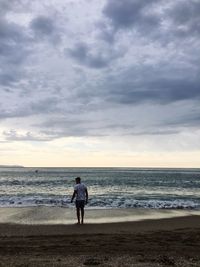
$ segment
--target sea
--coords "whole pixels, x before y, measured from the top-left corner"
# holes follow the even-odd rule
[[[88,187],[89,197],[88,209],[114,209],[118,208],[129,209],[135,209],[139,208],[150,209],[171,209],[194,210],[200,210],[200,169],[193,169],[179,168],[175,169],[163,168],[72,168],[33,168],[19,167],[13,168],[4,167],[0,169],[0,207],[33,207],[37,206],[60,207],[64,207],[71,208],[75,206],[70,202],[76,177],[81,177],[83,183]]]

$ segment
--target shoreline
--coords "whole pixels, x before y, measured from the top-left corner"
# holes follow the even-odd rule
[[[75,208],[53,207],[41,206],[36,207],[0,207],[0,224],[5,224],[38,225],[70,225],[76,223],[76,212]],[[196,210],[170,210],[166,209],[162,210],[150,209],[125,209],[121,208],[111,209],[95,209],[85,208],[85,223],[88,224],[114,223],[135,222],[139,221],[160,219],[175,218],[189,216],[200,216],[200,211]]]

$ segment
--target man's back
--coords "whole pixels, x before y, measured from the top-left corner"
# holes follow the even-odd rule
[[[85,200],[86,198],[86,192],[87,188],[83,183],[79,183],[74,186],[74,190],[76,191],[76,200]]]

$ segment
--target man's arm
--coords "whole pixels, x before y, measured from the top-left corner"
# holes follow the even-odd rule
[[[88,202],[88,194],[87,187],[85,191],[86,197],[86,205]]]
[[[75,189],[71,199],[71,203],[72,203],[74,199],[77,192]]]

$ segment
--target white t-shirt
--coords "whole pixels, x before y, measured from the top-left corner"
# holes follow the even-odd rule
[[[78,183],[80,184],[76,184],[74,187],[74,189],[77,193],[76,196],[76,200],[85,200],[86,198],[85,193],[87,189],[87,187],[82,183]]]

